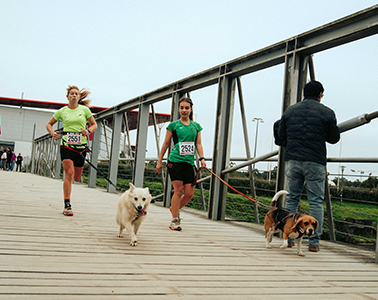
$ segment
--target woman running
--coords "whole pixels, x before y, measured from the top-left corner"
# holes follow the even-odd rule
[[[162,162],[164,155],[170,144],[171,138],[173,138],[174,146],[169,155],[167,164],[169,173],[174,190],[174,193],[171,200],[171,208],[172,220],[169,227],[173,230],[181,231],[181,221],[179,215],[179,210],[190,202],[194,193],[195,186],[191,186],[195,180],[196,174],[194,165],[195,155],[195,148],[197,149],[201,164],[201,169],[206,167],[203,149],[201,141],[201,132],[203,128],[197,123],[193,121],[193,102],[189,97],[184,97],[179,100],[179,107],[180,119],[176,121],[172,122],[168,125],[166,135],[157,164],[156,169],[159,174],[162,170]]]
[[[86,153],[87,136],[98,128],[89,108],[90,100],[85,98],[91,93],[85,89],[79,90],[78,86],[68,86],[66,96],[69,102],[68,106],[64,106],[56,112],[46,126],[47,131],[52,135],[55,140],[61,139],[60,150],[61,160],[65,174],[65,178],[63,184],[64,206],[63,214],[66,216],[73,216],[73,212],[71,206],[70,201],[72,185],[72,180],[77,182],[81,180]],[[61,119],[64,127],[61,133],[53,130],[53,125]],[[86,129],[87,120],[91,126]]]

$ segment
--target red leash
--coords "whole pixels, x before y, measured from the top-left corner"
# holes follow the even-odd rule
[[[256,200],[252,198],[237,190],[227,183],[213,172],[209,169],[206,166],[205,168],[216,177],[223,183],[236,192],[241,195],[256,203],[257,203],[258,206],[260,206],[259,202]],[[192,186],[196,185],[198,178],[199,172],[201,171],[201,167],[197,172],[195,181],[193,182]]]

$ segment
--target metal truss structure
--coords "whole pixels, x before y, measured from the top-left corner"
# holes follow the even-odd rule
[[[285,189],[284,162],[283,158],[284,148],[253,159],[250,155],[241,81],[242,76],[256,72],[279,65],[284,63],[284,89],[282,103],[282,111],[301,100],[303,87],[308,77],[315,80],[315,70],[312,57],[316,53],[368,37],[378,33],[378,4],[369,8],[267,47],[235,59],[167,85],[148,93],[121,103],[96,114],[95,118],[100,129],[103,125],[102,120],[112,117],[113,121],[109,167],[109,178],[116,183],[120,146],[120,135],[123,124],[127,124],[127,112],[134,109],[139,110],[137,127],[135,156],[133,164],[133,181],[136,186],[143,186],[146,156],[147,136],[150,108],[154,115],[154,104],[164,100],[171,99],[171,120],[177,120],[179,116],[177,107],[178,101],[181,97],[194,91],[213,85],[218,85],[216,109],[216,122],[214,130],[212,162],[212,171],[227,182],[229,173],[246,166],[250,168],[253,163],[271,158],[278,155],[278,168],[276,190]],[[234,111],[236,88],[238,91],[247,156],[246,162],[230,168],[230,144]],[[227,187],[213,177],[204,178],[199,181],[211,180],[208,218],[215,220],[224,220],[227,195]],[[101,129],[94,132],[91,160],[92,164],[97,165]],[[167,175],[165,181],[164,206],[170,207],[171,185]],[[89,177],[89,187],[95,187],[96,171],[91,169]],[[115,188],[109,184],[107,188],[109,192],[115,192]],[[251,175],[251,185],[255,184]],[[256,206],[255,215],[259,215]]]

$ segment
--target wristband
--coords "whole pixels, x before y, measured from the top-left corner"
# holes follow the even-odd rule
[[[87,131],[90,133],[91,133],[91,131],[88,127]]]
[[[199,161],[204,160],[205,160],[205,157],[201,157],[200,156]]]

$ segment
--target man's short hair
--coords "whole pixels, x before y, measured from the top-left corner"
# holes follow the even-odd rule
[[[311,81],[307,83],[304,88],[304,97],[314,97],[318,98],[320,94],[324,92],[324,89],[321,83],[317,81]]]

